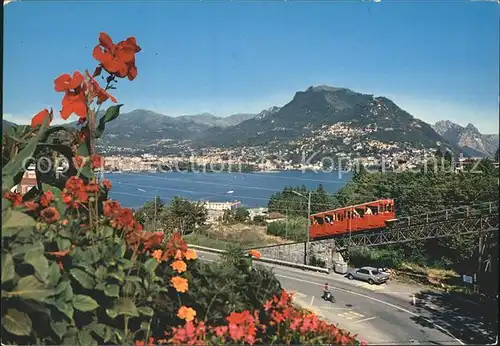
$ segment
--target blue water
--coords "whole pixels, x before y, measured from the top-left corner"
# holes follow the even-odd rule
[[[237,200],[247,207],[254,207],[267,206],[270,196],[276,192],[282,191],[285,186],[297,186],[304,185],[310,189],[314,189],[321,183],[327,192],[334,193],[344,185],[351,177],[351,173],[346,173],[339,177],[339,173],[288,171],[274,173],[202,173],[172,172],[152,173],[148,172],[138,173],[131,173],[127,172],[106,174],[105,177],[111,180],[113,184],[109,197],[120,202],[123,206],[131,208],[139,208],[146,202],[152,200],[156,194],[167,202],[174,197],[177,196],[191,200],[207,200],[220,202]]]

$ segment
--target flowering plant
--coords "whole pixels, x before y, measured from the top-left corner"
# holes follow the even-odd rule
[[[196,252],[190,249],[178,233],[173,233],[167,240],[163,232],[147,232],[135,218],[133,211],[108,198],[112,185],[108,179],[99,180],[95,173],[104,166],[104,160],[95,150],[94,141],[103,134],[106,124],[119,116],[121,104],[112,105],[98,118],[101,105],[107,101],[117,103],[116,98],[108,92],[114,89],[119,78],[134,80],[138,74],[134,56],[142,50],[133,37],[115,44],[107,34],[102,33],[92,55],[99,62],[93,73],[77,71],[57,77],[54,82],[54,91],[63,93],[60,115],[65,120],[76,114],[79,126],[77,130],[62,126],[50,126],[54,112],[45,108],[34,116],[30,126],[15,126],[8,129],[3,139],[2,206],[2,342],[9,344],[89,345],[110,344],[161,344],[280,343],[314,343],[357,344],[356,338],[343,331],[293,307],[290,295],[283,290],[272,273],[251,266],[252,258],[260,258],[260,252],[253,250],[244,257],[242,250],[229,262],[208,265],[198,262]],[[23,195],[12,189],[22,180],[26,167],[36,161],[36,186]],[[51,165],[50,171],[41,170],[36,160],[42,155]],[[61,175],[58,169],[58,160],[62,155],[69,166]],[[100,75],[107,82],[103,89],[96,79]]]

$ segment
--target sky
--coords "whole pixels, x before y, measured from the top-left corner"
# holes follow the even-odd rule
[[[378,2],[346,1],[342,2],[314,1],[175,1],[24,1],[10,2],[4,9],[4,53],[3,118],[22,124],[43,108],[50,107],[59,112],[62,95],[54,91],[53,80],[61,74],[94,69],[97,63],[92,57],[92,50],[98,42],[99,33],[105,31],[116,42],[134,35],[142,51],[135,56],[139,74],[135,81],[121,80],[113,93],[126,111],[141,108],[172,116],[209,112],[218,116],[225,116],[236,113],[257,113],[272,106],[282,106],[291,100],[296,92],[314,85],[326,85],[349,88],[358,92],[388,97],[411,114],[429,123],[448,119],[464,126],[472,122],[482,133],[498,133],[499,119],[499,6],[497,2],[451,1],[386,1]]]

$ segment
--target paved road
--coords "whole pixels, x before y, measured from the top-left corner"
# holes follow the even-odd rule
[[[465,345],[460,340],[456,338],[447,331],[445,326],[441,326],[430,320],[428,316],[420,315],[412,304],[412,298],[401,294],[395,294],[389,295],[380,293],[384,288],[380,286],[373,286],[359,282],[348,280],[339,275],[323,274],[259,262],[255,262],[272,268],[284,288],[295,293],[295,299],[303,305],[332,322],[349,331],[358,335],[358,339],[366,341],[370,344],[386,345],[399,344],[422,345]],[[323,286],[325,282],[329,283],[336,300],[335,304],[326,302],[321,298]],[[199,258],[206,261],[218,261],[218,255],[197,250]]]

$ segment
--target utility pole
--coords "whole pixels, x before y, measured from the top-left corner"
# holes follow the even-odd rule
[[[289,239],[287,238],[288,230],[288,208],[286,208],[286,215],[285,230],[285,239]]]
[[[482,233],[480,231],[479,235],[478,250],[478,259],[476,275],[476,288],[478,293],[480,293],[480,286],[482,266],[482,260],[485,247],[484,242],[484,237]]]
[[[307,240],[305,244],[304,257],[304,265],[307,265],[309,261],[308,260],[308,254],[310,242],[310,233],[309,235],[311,223],[310,217],[311,215],[311,197],[312,193],[313,192],[309,191],[308,196],[306,196],[296,191],[292,190],[291,191],[291,192],[308,200],[308,219],[307,236]]]
[[[154,228],[154,232],[156,232],[156,226],[157,222],[156,224],[157,214],[157,197],[155,194],[154,203],[154,224],[153,222]]]
[[[311,191],[309,191],[308,198],[308,224],[309,226],[307,230],[307,243],[306,247],[307,251],[306,256],[306,265],[309,264],[309,258],[308,253],[310,250],[310,234],[311,218],[310,220],[311,212]]]

